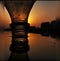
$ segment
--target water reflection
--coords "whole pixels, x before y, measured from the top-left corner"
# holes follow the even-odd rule
[[[9,54],[10,56],[10,52],[9,48],[11,43],[11,39],[13,39],[9,36],[11,36],[11,32],[0,32],[0,61],[8,60]]]
[[[59,34],[52,32],[48,33],[50,32],[44,32],[40,34],[43,36],[49,37],[50,36],[52,38],[56,39],[60,39],[60,34],[58,33]]]
[[[21,53],[17,53],[11,52],[10,56],[8,60],[9,61],[29,61],[29,58],[28,53],[25,52]]]
[[[10,58],[12,54],[13,55],[18,56],[20,54],[20,55],[23,54],[29,55],[29,58],[31,61],[36,60],[44,60],[42,59],[47,60],[57,60],[55,59],[60,60],[60,39],[51,38],[49,35],[49,37],[43,36],[39,34],[35,34],[29,33],[28,35],[29,37],[28,38],[29,42],[28,40],[29,44],[28,42],[30,49],[28,52],[21,53],[11,52],[13,51],[9,50],[9,48],[12,42],[11,33],[12,32],[0,32],[0,59],[1,61],[6,60],[7,61],[8,59],[9,58],[10,60],[9,56]],[[22,40],[20,39],[18,38],[18,40]],[[25,40],[25,39],[24,38],[24,40]],[[16,54],[17,54],[18,55],[16,55]]]
[[[10,46],[10,50],[13,52],[19,52],[20,53],[29,51],[28,38],[16,38],[18,39],[12,38],[12,42]]]
[[[31,34],[30,32],[29,36],[31,36],[27,39],[29,39],[30,47],[31,48],[29,54],[29,55],[32,61],[33,60],[56,60],[56,40],[50,37],[41,36],[40,34]]]

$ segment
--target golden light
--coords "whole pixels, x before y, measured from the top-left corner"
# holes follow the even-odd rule
[[[22,13],[20,13],[19,19],[21,20],[25,20],[26,18],[26,13],[25,15],[22,11]]]
[[[5,12],[5,22],[9,24],[11,23],[11,19],[9,14],[6,8],[4,6]]]
[[[15,13],[14,12],[13,18],[15,18],[17,20],[21,20],[22,21],[26,20],[26,14],[22,12],[18,15]]]
[[[33,8],[30,12],[28,19],[28,23],[31,24],[35,23],[34,22],[34,19]],[[34,7],[34,6],[33,5],[33,7]]]

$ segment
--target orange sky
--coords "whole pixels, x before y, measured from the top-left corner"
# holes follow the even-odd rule
[[[60,16],[60,1],[37,1],[34,5],[30,13],[28,21],[31,25],[36,26],[41,26],[39,25],[43,22],[49,21],[49,22],[53,20],[58,16]]]
[[[60,11],[59,13],[60,9],[60,1],[36,1],[31,11],[28,19],[28,24],[29,22],[31,26],[38,26],[36,27],[41,26],[39,25],[43,22],[49,21],[49,22],[53,20],[58,16],[60,16]],[[0,3],[0,27],[8,27],[8,26],[11,22],[11,20],[7,11],[4,7],[3,9],[3,7]]]

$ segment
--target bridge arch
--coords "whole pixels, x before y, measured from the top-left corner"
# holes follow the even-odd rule
[[[22,7],[21,7],[21,4],[20,4],[20,8],[18,7],[18,10],[15,4],[16,2],[14,2],[14,4],[12,3],[12,6],[11,6],[11,4],[10,4],[11,2],[9,2],[9,4],[7,5],[8,2],[4,2],[4,5],[7,11],[7,10],[11,19],[11,22],[13,22],[13,20],[14,18],[13,17],[15,13],[14,13],[14,11],[19,14],[18,16],[16,15],[18,17],[20,15],[21,18],[22,16],[25,17],[26,16],[25,20],[27,20],[28,21],[28,17],[33,6],[33,4],[35,3],[35,0],[32,1],[28,1],[29,2],[25,1],[24,3],[22,0],[20,3],[22,3]],[[19,13],[18,11],[19,11],[19,9],[20,9],[20,14]],[[19,5],[19,1],[17,5]],[[21,15],[24,14],[25,16]],[[24,9],[26,10],[24,11]],[[21,12],[23,12],[22,14]],[[14,13],[14,14],[11,13]],[[12,7],[12,9],[11,8]],[[28,3],[28,4],[27,4]],[[22,10],[21,10],[22,9]],[[15,11],[16,10],[16,11]],[[12,11],[13,11],[13,12]],[[17,11],[17,12],[16,12]],[[21,20],[21,19],[20,20]]]

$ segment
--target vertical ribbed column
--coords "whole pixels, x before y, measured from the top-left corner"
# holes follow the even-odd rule
[[[21,52],[25,50],[29,50],[28,41],[28,37],[27,39],[28,35],[28,30],[27,32],[28,27],[28,23],[26,22],[29,20],[27,20],[31,9],[35,1],[36,0],[3,0],[4,4],[6,7],[10,15],[12,22],[10,26],[11,27],[12,35],[12,43],[10,47],[10,50],[15,51],[20,51],[18,52],[22,51]]]
[[[27,50],[28,51],[29,50],[28,39],[28,28],[29,24],[28,23],[23,21],[24,22],[20,22],[12,23],[10,25],[12,32],[12,43],[10,47],[10,50],[17,52],[22,52]]]

